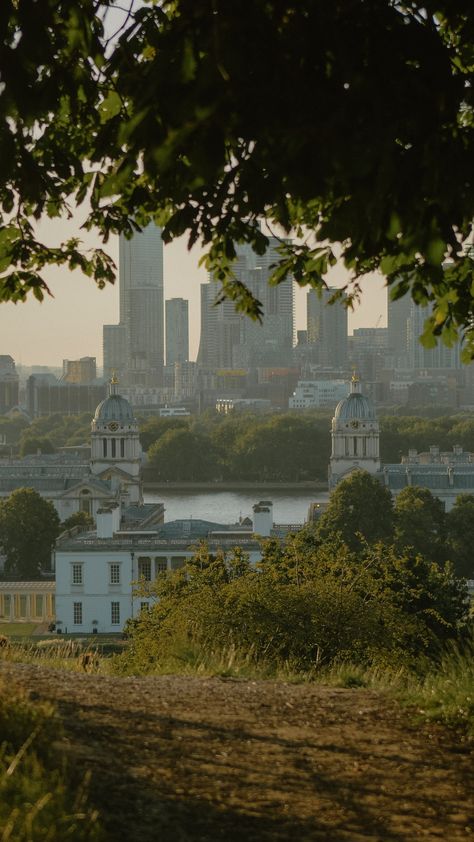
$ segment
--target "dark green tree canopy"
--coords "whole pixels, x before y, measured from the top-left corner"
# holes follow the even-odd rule
[[[474,215],[474,23],[471,0],[426,0],[400,4],[391,0],[356,0],[350,3],[315,0],[253,0],[243,6],[223,0],[168,0],[132,5],[117,36],[108,42],[102,25],[114,0],[4,0],[0,8],[0,243],[1,299],[21,299],[31,287],[39,298],[46,287],[40,271],[48,261],[82,267],[101,285],[113,276],[112,266],[102,251],[84,257],[75,240],[52,249],[38,243],[30,219],[62,214],[89,197],[92,206],[84,227],[97,226],[106,240],[109,232],[128,232],[152,219],[164,227],[165,242],[183,234],[208,246],[206,263],[239,308],[258,316],[260,306],[230,271],[236,243],[249,242],[261,254],[268,243],[257,223],[263,217],[277,231],[299,234],[299,244],[281,243],[281,256],[273,275],[273,283],[293,275],[298,283],[320,287],[336,258],[335,243],[353,277],[352,294],[357,294],[359,277],[378,268],[384,273],[395,297],[410,291],[418,304],[434,303],[425,339],[430,344],[438,334],[451,343],[459,329],[466,335],[466,356],[474,355],[473,302],[473,257],[463,247],[471,234]]]
[[[60,520],[53,504],[43,498],[33,488],[22,488],[15,491],[7,498],[0,502],[0,545],[7,558],[5,567],[23,579],[36,578],[42,570],[50,570],[52,548],[60,530]]]
[[[320,518],[318,525],[318,535],[322,541],[342,539],[343,543],[353,551],[358,551],[366,543],[372,544],[381,541],[389,543],[393,540],[393,504],[390,491],[366,471],[355,470],[332,491],[327,509]]]

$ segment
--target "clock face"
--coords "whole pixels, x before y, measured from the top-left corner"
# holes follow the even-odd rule
[[[109,422],[108,429],[113,432],[117,430],[119,426],[117,422],[111,422],[110,424]]]
[[[357,420],[353,420],[351,423],[351,427],[354,429],[357,429],[359,425],[359,422]]]

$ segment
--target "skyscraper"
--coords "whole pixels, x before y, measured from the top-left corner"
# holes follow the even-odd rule
[[[308,344],[315,346],[318,363],[323,366],[345,369],[348,364],[348,318],[347,309],[344,305],[344,297],[333,304],[328,303],[336,291],[335,287],[321,290],[321,296],[316,290],[310,289],[307,296],[307,322]]]
[[[119,268],[120,322],[118,326],[123,332],[110,330],[115,326],[105,326],[104,335],[104,366],[116,368],[124,382],[132,384],[159,385],[162,380],[164,357],[163,269],[163,245],[160,229],[152,222],[143,231],[135,233],[131,239],[126,239],[122,233],[119,240]],[[114,365],[114,354],[118,364]],[[112,354],[112,344],[115,350]]]
[[[407,323],[411,313],[412,300],[410,294],[407,294],[401,298],[393,301],[388,290],[387,315],[388,339],[388,352],[393,354],[395,367],[400,367],[402,368],[407,366],[408,343],[408,327]]]
[[[189,324],[188,301],[181,298],[175,298],[165,301],[166,327],[166,366],[173,365],[177,362],[185,362],[189,360]]]

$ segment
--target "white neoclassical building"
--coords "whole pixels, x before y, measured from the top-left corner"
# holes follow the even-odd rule
[[[361,393],[361,385],[359,379],[354,375],[351,382],[350,394],[338,403],[332,422],[332,449],[329,468],[329,486],[330,490],[342,479],[346,477],[353,471],[358,469],[367,471],[372,474],[378,474],[381,468],[379,443],[380,431],[374,407],[370,399]]]

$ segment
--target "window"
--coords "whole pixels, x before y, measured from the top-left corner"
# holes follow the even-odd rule
[[[120,585],[120,563],[110,563],[110,585]]]
[[[82,602],[73,602],[73,621],[74,625],[82,625],[82,619],[83,615],[82,610]]]
[[[125,456],[125,440],[122,438],[120,441],[121,454],[120,454],[123,459]]]
[[[139,558],[138,563],[138,573],[140,578],[144,578],[147,581],[151,581],[151,558]]]
[[[105,438],[103,438],[103,457],[106,458],[107,456],[107,439]]]
[[[173,556],[171,559],[171,568],[172,570],[176,570],[181,568],[185,566],[186,561],[186,557],[184,556]]]
[[[20,595],[19,602],[19,607],[20,617],[22,618],[26,618],[27,614],[27,599],[26,595]]]
[[[120,625],[120,602],[111,602],[111,625]]]
[[[83,585],[83,563],[72,563],[72,585]]]
[[[155,563],[156,567],[156,573],[157,575],[162,572],[165,572],[167,569],[167,559],[165,558],[157,558]]]
[[[116,456],[116,440],[114,439],[113,438],[111,442],[112,454],[112,458],[115,458]]]
[[[140,603],[140,611],[148,611],[150,606],[148,602],[143,601],[143,602]]]
[[[353,452],[356,457],[357,454],[357,437],[353,437]]]
[[[43,596],[36,593],[35,598],[35,616],[38,617],[42,617],[43,615]]]

